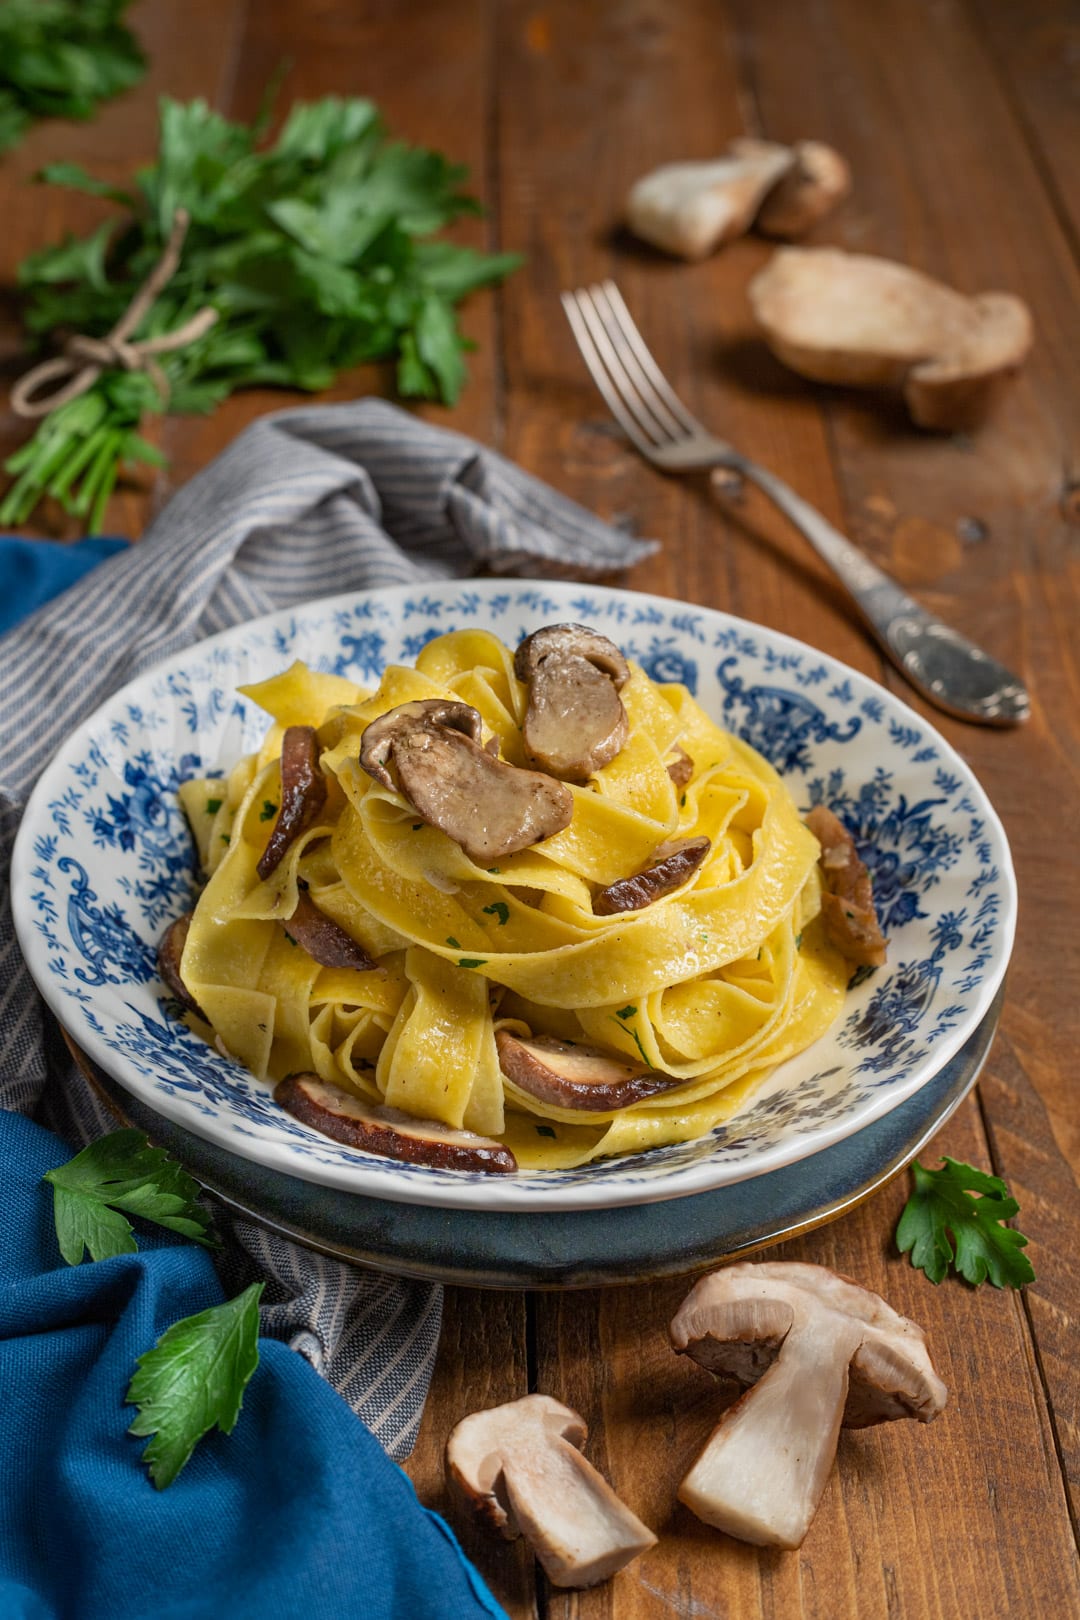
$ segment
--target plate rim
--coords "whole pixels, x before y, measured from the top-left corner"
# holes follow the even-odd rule
[[[951,1062],[962,1059],[967,1045],[982,1042],[970,1069],[939,1111],[925,1120],[901,1149],[844,1196],[819,1206],[792,1225],[771,1231],[758,1240],[733,1244],[681,1264],[677,1254],[667,1263],[657,1263],[647,1271],[618,1271],[616,1275],[587,1272],[559,1278],[548,1275],[520,1278],[520,1260],[514,1259],[515,1270],[497,1278],[494,1271],[459,1263],[453,1267],[420,1256],[413,1244],[400,1255],[372,1254],[367,1256],[332,1240],[318,1241],[318,1233],[272,1216],[224,1191],[199,1168],[192,1169],[180,1148],[166,1144],[204,1189],[227,1209],[231,1217],[250,1220],[279,1237],[334,1260],[368,1270],[386,1272],[420,1282],[507,1292],[568,1292],[594,1288],[650,1285],[698,1274],[738,1259],[744,1260],[831,1224],[869,1201],[903,1173],[948,1122],[973,1091],[985,1069],[999,1029],[1005,989],[1002,984],[990,1008]],[[110,1083],[123,1090],[121,1082],[93,1062],[61,1024],[61,1034],[79,1070],[117,1119],[129,1126],[133,1124],[109,1089]],[[551,1227],[551,1212],[493,1211],[516,1225],[536,1219]],[[254,1171],[307,1186],[301,1179],[254,1164]],[[444,1210],[451,1220],[475,1222],[476,1210]],[[734,1189],[731,1185],[690,1196],[708,1202]],[[561,1212],[576,1221],[582,1214],[613,1216],[613,1209]],[[802,1159],[757,1179],[788,1173],[807,1161]],[[362,1196],[361,1204],[400,1207],[391,1201]],[[214,1143],[217,1150],[246,1166],[254,1163]],[[136,1106],[154,1116],[151,1106],[135,1098]],[[434,1206],[414,1206],[422,1215],[436,1212]],[[149,1136],[154,1141],[151,1125],[135,1125]],[[649,1206],[639,1206],[646,1219]],[[918,1091],[905,1101],[913,1104]]]
[[[752,1158],[730,1164],[721,1184],[710,1179],[711,1158],[672,1172],[670,1176],[627,1184],[613,1178],[559,1188],[559,1210],[615,1208],[692,1196],[720,1185],[735,1185],[813,1156],[893,1110],[939,1074],[981,1022],[1005,978],[1014,945],[1018,904],[1016,875],[1003,822],[973,769],[936,727],[885,686],[823,650],[769,626],[711,607],[667,596],[659,599],[672,612],[702,613],[732,629],[765,635],[779,650],[823,660],[840,678],[853,677],[932,738],[943,760],[978,792],[980,813],[995,830],[1002,858],[1000,873],[1003,900],[999,955],[977,989],[967,1022],[943,1033],[927,1071],[910,1084],[878,1089],[862,1106],[856,1126],[845,1116],[808,1134],[791,1135]],[[392,606],[420,590],[434,595],[464,587],[482,597],[504,594],[508,588],[533,586],[570,604],[569,595],[586,589],[601,598],[639,604],[657,595],[598,583],[513,577],[428,580],[326,595],[278,609],[215,632],[150,665],[96,705],[59,745],[29,794],[13,847],[11,891],[14,927],[25,963],[46,1003],[64,1028],[71,1012],[51,974],[34,972],[40,958],[28,881],[30,840],[36,835],[32,812],[47,801],[50,782],[86,740],[104,712],[150,678],[163,680],[193,659],[264,628],[277,627],[304,613],[331,613],[374,599]],[[525,1213],[541,1208],[542,1195],[505,1177],[465,1180],[451,1187],[413,1175],[394,1179],[381,1165],[378,1184],[370,1189],[354,1184],[367,1156],[358,1153],[356,1163],[283,1163],[284,1144],[245,1136],[242,1157],[309,1182],[393,1202],[454,1209],[491,1207],[491,1182],[497,1181],[497,1206]],[[188,1115],[181,1100],[165,1091],[145,1103],[179,1126],[220,1144],[226,1134],[213,1117]],[[79,1029],[75,1039],[111,1075],[115,1056],[93,1028]],[[143,1101],[142,1076],[115,1076],[127,1092]]]

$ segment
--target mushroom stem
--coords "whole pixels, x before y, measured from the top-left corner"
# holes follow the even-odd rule
[[[801,1544],[817,1509],[834,1460],[849,1385],[849,1360],[859,1339],[839,1344],[832,1323],[811,1324],[785,1343],[784,1351],[755,1386],[726,1412],[678,1490],[679,1498],[702,1520],[746,1542],[793,1549]]]

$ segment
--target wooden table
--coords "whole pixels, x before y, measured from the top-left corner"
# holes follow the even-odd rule
[[[847,1271],[922,1323],[952,1396],[931,1430],[907,1423],[846,1435],[819,1514],[800,1553],[757,1551],[708,1530],[676,1503],[675,1486],[716,1418],[710,1376],[670,1355],[664,1333],[682,1285],[538,1296],[448,1291],[440,1362],[410,1472],[424,1501],[446,1510],[510,1615],[714,1618],[1052,1616],[1080,1613],[1076,1536],[1080,1461],[1080,1193],[1077,797],[1080,793],[1080,482],[1076,462],[1080,115],[1069,71],[1080,54],[1080,15],[1063,0],[777,0],[504,0],[308,0],[141,0],[132,17],[154,61],[150,80],[87,127],[45,126],[1,165],[3,281],[27,251],[100,217],[100,205],[24,184],[41,162],[71,155],[117,179],[153,151],[156,93],[207,97],[227,113],[250,117],[275,66],[289,57],[288,97],[364,92],[378,98],[395,130],[466,160],[489,216],[462,229],[462,239],[523,250],[528,264],[498,295],[475,298],[465,322],[480,346],[459,408],[426,413],[487,441],[615,523],[664,541],[664,551],[630,580],[637,589],[726,609],[801,637],[898,688],[807,548],[754,494],[727,505],[703,484],[663,480],[626,448],[585,375],[558,307],[559,288],[614,274],[674,384],[701,418],[787,479],[924,600],[1025,675],[1035,703],[1027,729],[1001,734],[930,716],[978,773],[1006,823],[1018,865],[1022,914],[1002,1025],[980,1086],[933,1146],[1005,1175],[1020,1204],[1038,1281],[1021,1294],[930,1283],[891,1250],[905,1177],[847,1218],[777,1252]],[[1028,368],[977,438],[933,439],[911,429],[896,406],[804,385],[770,360],[752,334],[744,287],[770,250],[752,237],[691,268],[632,247],[614,227],[629,182],[662,159],[711,155],[743,131],[830,140],[853,160],[855,194],[815,239],[907,260],[970,291],[1005,287],[1030,301],[1040,337]],[[500,1544],[467,1527],[444,1496],[439,1455],[449,1428],[467,1410],[542,1389],[578,1407],[590,1425],[588,1454],[661,1537],[659,1546],[604,1587],[582,1596],[549,1590],[521,1545]],[[116,496],[109,523],[134,538],[167,495],[280,395],[256,394],[164,430],[170,474]],[[343,378],[333,398],[388,387],[386,373]],[[18,331],[10,316],[0,330],[0,363],[14,376]],[[20,437],[5,417],[3,447]]]

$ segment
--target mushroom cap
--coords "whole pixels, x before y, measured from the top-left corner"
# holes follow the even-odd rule
[[[746,140],[734,143],[729,153],[716,160],[665,164],[640,179],[631,187],[626,206],[627,225],[638,237],[671,254],[693,260],[703,258],[725,242],[742,235],[751,227],[762,200],[794,162],[791,148],[770,142]]]
[[[785,248],[778,251],[750,284],[749,295],[755,319],[775,355],[796,372],[813,380],[863,387],[903,387],[908,405],[920,425],[941,428],[963,426],[982,414],[1001,381],[1017,369],[1030,348],[1033,324],[1025,304],[1008,294],[990,293],[969,298],[911,268],[884,259],[832,249]]]
[[[560,779],[582,783],[619,753],[629,736],[629,721],[618,693],[631,675],[626,660],[614,643],[584,625],[564,624],[543,627],[525,639],[517,649],[514,662],[515,674],[528,685],[528,702],[523,724],[523,743],[530,763]]]
[[[631,1064],[600,1048],[544,1035],[519,1037],[502,1028],[495,1035],[501,1070],[519,1089],[545,1103],[571,1109],[603,1113],[621,1109],[682,1084],[682,1080],[641,1064]]]
[[[360,764],[374,779],[403,795],[421,819],[453,839],[473,861],[481,865],[530,846],[566,828],[573,816],[573,798],[569,790],[549,776],[505,763],[481,745],[482,725],[479,713],[467,704],[441,699],[424,699],[400,705],[367,725],[361,742]]]
[[[397,786],[388,768],[395,742],[423,729],[443,728],[458,731],[480,745],[482,741],[482,718],[476,709],[460,701],[443,699],[421,699],[404,703],[386,712],[369,723],[363,734],[360,753],[360,764],[365,771],[384,786],[396,790]]]
[[[616,644],[590,627],[574,623],[565,623],[543,627],[521,641],[515,652],[514,667],[517,677],[528,684],[544,661],[553,656],[559,657],[580,656],[610,677],[617,690],[621,689],[629,678],[630,672],[626,659]]]
[[[772,237],[790,239],[801,237],[838,205],[851,189],[851,170],[847,160],[831,146],[815,141],[800,141],[793,147],[794,161],[766,196],[754,222],[755,230]],[[733,151],[743,143],[735,142]]]
[[[314,1130],[346,1145],[380,1156],[440,1169],[503,1173],[515,1172],[518,1164],[511,1150],[496,1140],[432,1120],[415,1117],[393,1108],[373,1105],[338,1087],[323,1081],[315,1073],[296,1073],[285,1077],[275,1088],[274,1097],[281,1107]]]
[[[932,1365],[922,1328],[894,1310],[882,1297],[825,1267],[797,1262],[745,1262],[727,1266],[700,1279],[684,1301],[669,1327],[672,1346],[719,1376],[733,1377],[744,1387],[756,1382],[776,1359],[788,1334],[811,1317],[831,1317],[837,1337],[850,1344],[849,1388],[842,1421],[846,1427],[863,1427],[905,1416],[929,1422],[944,1408],[948,1392]]]
[[[712,843],[708,837],[700,835],[673,840],[657,847],[651,863],[633,875],[619,880],[598,891],[593,898],[594,915],[609,916],[642,909],[678,889],[698,871],[710,853]]]

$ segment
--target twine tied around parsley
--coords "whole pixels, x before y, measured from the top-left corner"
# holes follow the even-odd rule
[[[181,349],[201,338],[218,320],[218,312],[208,305],[171,332],[149,339],[131,341],[134,334],[178,269],[190,217],[185,209],[176,209],[166,249],[109,334],[101,338],[76,334],[68,338],[60,355],[42,362],[23,375],[11,390],[10,405],[16,415],[28,419],[44,416],[88,392],[106,369],[147,372],[164,403],[168,403],[169,383],[155,356]]]

